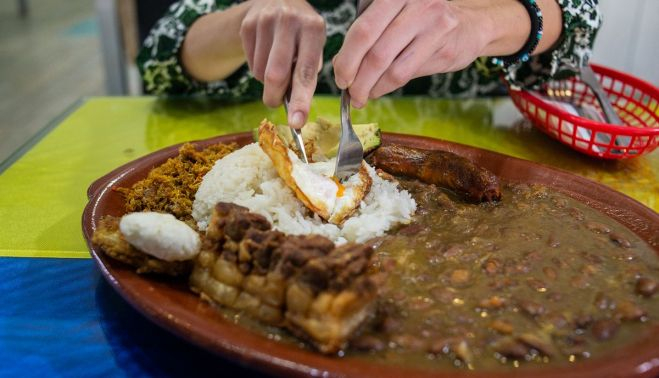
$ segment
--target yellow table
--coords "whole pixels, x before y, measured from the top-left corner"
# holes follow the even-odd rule
[[[258,103],[224,105],[208,101],[180,100],[160,100],[148,97],[136,98],[94,98],[85,101],[60,123],[56,123],[43,137],[0,166],[0,256],[85,258],[89,255],[81,234],[80,221],[82,210],[86,203],[86,189],[92,181],[118,166],[148,153],[172,144],[224,134],[250,130],[266,117],[281,123],[285,119],[282,109],[270,110]],[[353,112],[354,123],[378,121],[383,130],[430,136],[479,147],[561,168],[601,182],[634,198],[659,212],[659,152],[627,161],[601,161],[580,154],[547,137],[523,120],[508,99],[452,100],[406,98],[402,99],[384,99],[370,103],[366,110]],[[313,103],[311,118],[321,115],[335,121],[339,120],[339,100],[333,97],[317,97]]]

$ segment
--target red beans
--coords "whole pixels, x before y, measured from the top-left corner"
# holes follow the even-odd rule
[[[543,355],[551,357],[558,353],[550,335],[543,333],[522,333],[516,339],[531,347],[539,352]]]
[[[418,311],[422,311],[427,309],[433,306],[434,302],[433,300],[427,297],[418,296],[411,299],[408,305],[410,309]]]
[[[611,232],[610,228],[607,226],[603,224],[596,222],[590,221],[585,223],[585,226],[590,230],[596,233],[603,234],[607,234]]]
[[[526,282],[528,286],[535,290],[539,292],[543,292],[547,291],[547,286],[545,282],[539,279],[535,278],[528,278]]]
[[[412,237],[416,235],[425,229],[423,225],[416,223],[404,227],[399,230],[398,233],[400,235],[408,236]]]
[[[484,299],[479,302],[479,307],[485,309],[500,309],[506,306],[507,302],[508,301],[504,298],[494,295],[494,296]]]
[[[616,304],[615,303],[610,297],[605,294],[601,292],[598,292],[595,297],[594,304],[596,308],[602,310],[611,309],[615,308]]]
[[[450,282],[453,287],[458,287],[458,288],[470,286],[471,282],[471,275],[469,271],[465,269],[456,269],[451,273],[450,278]]]
[[[408,334],[401,334],[399,335],[395,335],[391,337],[391,341],[395,343],[398,346],[404,349],[414,351],[420,351],[428,349],[428,342],[418,337]]]
[[[544,314],[545,312],[545,307],[538,303],[532,301],[526,300],[519,300],[518,305],[521,310],[527,314],[533,317]]]
[[[592,326],[591,331],[593,335],[597,340],[602,341],[608,340],[614,337],[617,332],[619,328],[619,323],[614,320],[610,319],[602,319],[594,322]]]
[[[578,221],[583,221],[585,217],[584,216],[583,212],[582,212],[578,209],[574,208],[570,208],[569,210],[568,208],[568,214],[573,218]]]
[[[554,268],[550,267],[544,267],[543,269],[543,273],[548,279],[552,280],[552,281],[556,279],[558,275],[557,271]]]
[[[514,329],[513,325],[510,323],[504,320],[496,319],[490,324],[490,328],[502,334],[509,334],[513,333]]]
[[[379,351],[383,350],[386,346],[385,342],[379,338],[375,336],[371,335],[362,335],[356,339],[351,342],[351,346],[359,350],[372,351]]]
[[[631,244],[628,240],[617,233],[613,232],[609,235],[610,240],[614,242],[617,245],[622,248],[631,248]]]
[[[551,234],[548,239],[547,241],[547,245],[550,247],[555,248],[559,247],[561,243],[560,242],[554,234]]]
[[[568,324],[568,322],[566,318],[561,314],[556,312],[547,315],[544,317],[544,321],[549,324],[550,324],[556,329],[560,329],[565,328]]]
[[[579,275],[576,275],[571,278],[570,283],[573,288],[583,289],[588,287],[590,284],[587,276],[583,274]]]
[[[528,346],[521,342],[509,336],[505,336],[495,341],[491,346],[494,351],[505,357],[516,359],[521,359],[525,357],[530,351]]]
[[[501,271],[502,264],[501,263],[498,259],[494,258],[488,258],[483,264],[483,269],[487,275],[494,275],[500,273]]]
[[[636,282],[635,288],[635,292],[645,297],[652,297],[656,292],[658,287],[657,282],[653,279],[644,277],[640,277]]]
[[[384,333],[392,333],[401,329],[403,325],[402,320],[391,316],[387,316],[382,322],[380,325],[380,327]]]
[[[451,304],[456,295],[454,292],[444,287],[436,287],[430,290],[430,292],[433,298],[434,298],[441,303],[446,304]]]
[[[616,311],[616,317],[622,320],[627,320],[634,321],[641,320],[647,314],[642,308],[633,302],[626,300],[618,303]]]
[[[589,313],[585,312],[582,312],[574,319],[574,323],[576,327],[582,329],[586,328],[592,324],[593,320],[593,316]]]

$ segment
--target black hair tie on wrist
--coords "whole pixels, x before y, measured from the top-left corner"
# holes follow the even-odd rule
[[[531,31],[528,39],[523,47],[516,53],[512,55],[492,58],[493,63],[500,66],[506,67],[519,62],[525,62],[529,60],[530,56],[538,45],[543,35],[543,18],[542,13],[535,0],[519,0],[523,5],[529,14],[531,22]]]

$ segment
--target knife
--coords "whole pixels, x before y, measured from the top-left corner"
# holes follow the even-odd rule
[[[297,148],[300,152],[302,160],[305,164],[309,163],[304,146],[304,144],[301,133],[301,129],[297,129],[291,126],[289,126],[291,133],[293,139],[295,143]],[[290,98],[290,90],[291,92],[290,85],[284,97],[284,105],[286,113],[288,117],[288,110]]]

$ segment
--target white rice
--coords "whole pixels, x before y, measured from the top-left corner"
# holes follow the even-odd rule
[[[232,202],[247,208],[266,217],[276,229],[288,234],[321,234],[338,243],[349,241],[362,242],[383,234],[398,223],[409,223],[416,209],[416,203],[407,191],[398,189],[396,185],[377,176],[373,168],[369,167],[368,171],[373,181],[371,189],[355,213],[340,226],[327,223],[311,212],[298,200],[278,175],[270,159],[257,144],[253,143],[242,148],[217,161],[214,166],[205,176],[195,196],[192,214],[201,230],[206,229],[213,208],[217,202]]]

